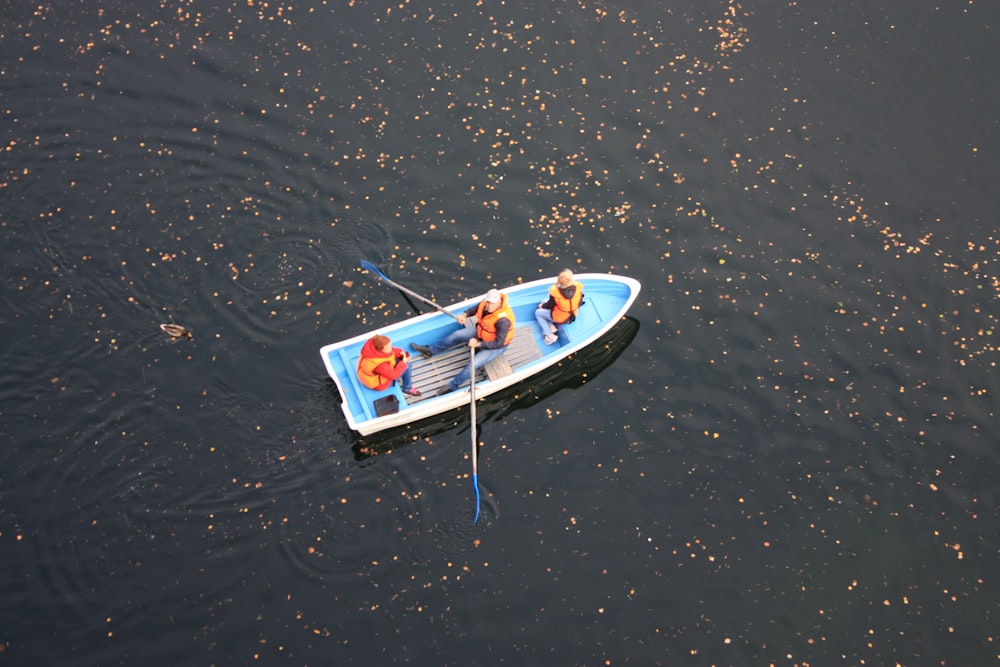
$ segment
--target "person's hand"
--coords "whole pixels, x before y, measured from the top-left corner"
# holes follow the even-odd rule
[[[481,343],[478,338],[472,337],[474,338],[469,339],[469,347],[471,348],[475,348],[479,347]]]
[[[463,326],[465,325],[467,317],[465,313],[461,313],[463,314],[458,315],[458,322]]]

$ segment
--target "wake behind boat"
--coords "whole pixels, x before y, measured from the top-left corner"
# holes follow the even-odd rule
[[[328,372],[338,388],[348,425],[363,436],[425,419],[469,404],[468,383],[455,392],[438,395],[438,391],[469,362],[469,347],[460,345],[427,359],[414,352],[410,360],[413,383],[423,394],[418,397],[407,396],[396,384],[383,391],[368,389],[357,378],[357,362],[364,343],[377,333],[390,337],[398,347],[408,348],[411,341],[426,343],[440,339],[457,328],[454,316],[482,301],[481,295],[432,312],[389,325],[343,341],[323,346],[320,352]],[[557,342],[547,345],[533,315],[538,305],[546,300],[554,278],[543,279],[502,289],[514,314],[516,323],[514,336],[502,356],[476,369],[475,395],[478,400],[517,384],[550,367],[599,338],[618,323],[638,296],[641,284],[632,278],[607,274],[576,274],[573,279],[583,287],[584,300],[574,322],[560,325]]]

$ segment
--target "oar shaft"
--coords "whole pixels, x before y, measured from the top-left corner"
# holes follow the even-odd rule
[[[450,316],[456,320],[459,320],[458,316],[445,309],[429,299],[424,297],[417,293],[389,279],[384,279],[387,283],[405,293],[431,306],[437,310]]]
[[[475,357],[476,349],[470,345],[470,418],[471,424],[470,429],[471,433],[472,455],[472,477],[476,498],[476,510],[474,523],[478,523],[478,517],[480,513],[480,495],[478,482],[477,449],[477,430],[476,407],[475,388],[476,376]]]
[[[458,316],[448,311],[431,300],[393,281],[386,276],[373,265],[366,261],[361,261],[362,268],[370,271],[379,276],[381,280],[401,291],[448,315],[457,321],[461,321]]]

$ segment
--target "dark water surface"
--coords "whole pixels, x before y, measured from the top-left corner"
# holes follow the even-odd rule
[[[647,2],[454,3],[97,1],[7,3],[0,14],[0,181],[3,283],[0,429],[0,663],[7,665],[629,665],[983,665],[1000,656],[997,363],[1000,238],[996,216],[1000,107],[997,3]],[[381,454],[360,458],[318,357],[319,346],[410,315],[405,299],[357,269],[366,258],[412,289],[445,302],[569,268],[631,275],[644,283],[628,345],[598,374],[483,421],[479,462],[484,514],[474,526],[467,423]],[[194,339],[171,340],[159,328],[170,321],[190,328]]]

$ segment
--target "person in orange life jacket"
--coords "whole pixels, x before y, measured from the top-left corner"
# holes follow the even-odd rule
[[[363,346],[358,360],[357,375],[362,384],[372,389],[379,391],[387,389],[397,379],[401,380],[403,394],[416,397],[422,394],[412,386],[411,371],[408,363],[409,353],[391,345],[390,339],[383,335],[378,334],[369,339]]]
[[[548,301],[541,303],[535,313],[536,320],[543,334],[545,343],[551,345],[557,341],[558,326],[574,321],[583,299],[583,292],[582,285],[574,281],[574,274],[570,269],[565,269],[559,273],[556,283],[550,288]]]
[[[462,327],[430,345],[422,345],[412,342],[410,347],[427,358],[462,343],[476,349],[476,365],[481,366],[503,354],[513,337],[515,320],[513,312],[508,303],[506,295],[495,289],[490,289],[484,297],[483,301],[457,316]],[[471,363],[464,366],[460,372],[439,392],[443,394],[456,390],[471,377]],[[472,317],[476,318],[475,326],[467,319]]]

